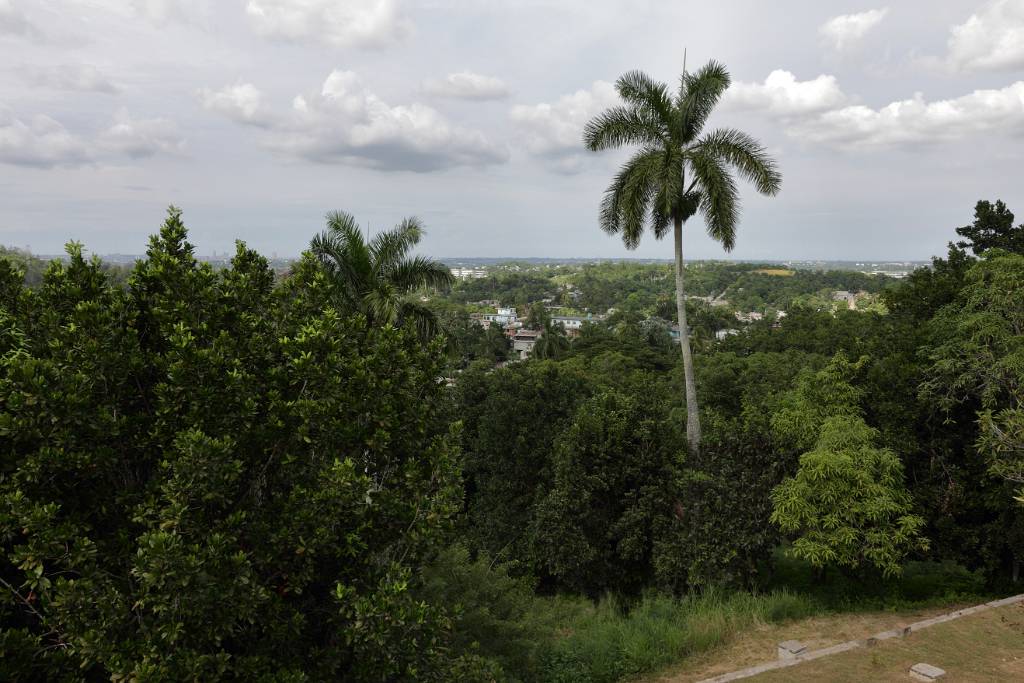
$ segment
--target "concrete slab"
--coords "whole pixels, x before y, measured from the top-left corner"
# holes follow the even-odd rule
[[[926,663],[919,663],[910,668],[910,675],[914,680],[929,682],[939,680],[947,674],[944,670]]]

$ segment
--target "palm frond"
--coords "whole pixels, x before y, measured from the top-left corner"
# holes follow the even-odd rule
[[[403,261],[407,253],[419,243],[424,233],[421,221],[415,217],[410,217],[405,219],[395,228],[377,234],[369,244],[369,250],[377,273],[386,273]]]
[[[310,251],[330,278],[335,293],[349,311],[358,309],[362,291],[367,284],[363,273],[359,272],[350,256],[346,242],[337,232],[325,231],[313,237],[310,244]]]
[[[391,269],[387,276],[392,285],[399,291],[405,293],[411,292],[424,287],[442,289],[449,287],[453,284],[455,279],[450,270],[445,264],[422,256],[417,256],[410,259],[406,259]]]
[[[725,163],[720,158],[700,150],[695,150],[689,158],[690,166],[699,187],[700,197],[699,209],[704,217],[708,234],[722,245],[726,251],[731,251],[735,243],[735,235],[739,214],[739,199],[737,186]]]
[[[583,138],[585,146],[592,151],[599,151],[629,144],[647,145],[666,144],[668,135],[667,122],[661,120],[647,109],[636,107],[615,106],[590,120],[584,128]]]
[[[716,61],[712,60],[695,72],[682,74],[679,92],[677,96],[676,107],[680,117],[679,127],[683,141],[691,141],[699,134],[723,93],[727,90],[731,82],[731,78],[725,66]]]
[[[437,318],[433,312],[424,306],[410,302],[405,302],[399,307],[398,318],[399,324],[412,324],[421,340],[427,342],[443,331]]]
[[[615,87],[621,98],[629,104],[642,109],[647,109],[663,122],[667,123],[672,120],[673,103],[666,84],[656,81],[642,71],[634,70],[622,75],[616,82]]]
[[[623,241],[627,248],[632,249],[638,245],[655,191],[655,181],[661,173],[661,161],[664,157],[658,149],[644,149],[637,153],[624,165],[606,192],[602,205],[600,219],[602,228],[610,234],[621,234]]]
[[[781,174],[778,170],[776,163],[761,144],[751,136],[738,130],[726,128],[716,130],[702,137],[697,144],[699,148],[722,160],[736,169],[740,176],[752,183],[759,193],[771,196],[777,194],[781,187]]]

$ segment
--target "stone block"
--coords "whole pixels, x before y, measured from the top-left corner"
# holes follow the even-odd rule
[[[919,663],[910,668],[910,676],[915,680],[928,682],[938,680],[942,678],[946,675],[945,671],[932,665],[925,663]]]
[[[808,647],[799,641],[793,640],[789,640],[783,642],[778,645],[778,655],[779,659],[794,659],[805,653]]]

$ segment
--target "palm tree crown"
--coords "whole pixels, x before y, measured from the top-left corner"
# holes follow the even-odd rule
[[[410,294],[424,288],[440,288],[450,286],[454,279],[449,269],[442,263],[420,256],[409,256],[409,252],[418,244],[424,233],[421,222],[416,217],[406,218],[393,229],[379,233],[370,242],[365,239],[353,216],[344,212],[331,212],[326,216],[327,229],[312,239],[310,249],[333,282],[341,308],[363,314],[371,326],[400,325],[411,320],[425,339],[437,333],[437,320],[430,310],[409,298]]]
[[[686,221],[699,211],[704,217],[708,233],[728,251],[734,247],[740,202],[734,173],[751,182],[759,193],[773,195],[780,190],[781,178],[774,161],[754,138],[731,127],[703,132],[710,113],[732,81],[725,67],[713,60],[695,73],[683,72],[677,93],[671,94],[665,85],[636,70],[619,77],[615,87],[625,104],[613,107],[588,122],[584,132],[585,146],[594,151],[634,144],[641,147],[619,172],[606,192],[600,211],[600,225],[609,234],[620,234],[630,250],[638,245],[646,222],[658,239],[666,235],[674,220]]]

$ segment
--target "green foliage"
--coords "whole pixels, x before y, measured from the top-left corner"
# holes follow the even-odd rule
[[[409,252],[420,242],[424,231],[418,218],[407,218],[392,230],[380,232],[372,240],[366,241],[354,218],[345,212],[333,212],[327,215],[327,230],[312,239],[309,250],[319,261],[333,286],[333,302],[341,312],[362,314],[371,326],[412,324],[424,340],[430,340],[438,331],[437,320],[434,312],[409,296],[423,289],[449,287],[455,279],[445,264],[420,256],[409,256]]]
[[[540,648],[553,636],[551,625],[545,620],[541,600],[534,595],[532,581],[510,576],[506,568],[482,553],[473,561],[465,547],[455,546],[441,552],[424,570],[424,581],[420,593],[428,604],[447,605],[453,616],[452,651],[468,657],[475,657],[496,664],[499,679],[505,676],[528,678],[536,674]]]
[[[772,491],[773,512],[771,518],[786,533],[797,534],[791,549],[793,555],[807,560],[817,567],[834,566],[856,570],[868,566],[876,568],[886,575],[898,574],[908,552],[927,549],[927,542],[919,535],[925,520],[911,512],[912,500],[903,483],[903,468],[897,456],[890,451],[876,446],[877,433],[855,415],[839,415],[825,418],[813,450],[802,455],[796,476],[786,480]]]
[[[676,483],[681,462],[682,443],[660,401],[642,402],[612,390],[605,390],[582,403],[554,445],[552,464],[554,475],[550,490],[537,508],[530,529],[535,554],[543,568],[567,588],[595,596],[610,590],[634,594],[653,580],[660,553],[674,553],[674,519],[668,512],[679,498]]]
[[[449,617],[413,594],[423,562],[449,527],[461,495],[453,435],[440,421],[443,394],[436,348],[426,349],[408,332],[388,327],[367,333],[363,320],[341,317],[330,305],[333,290],[311,260],[298,265],[295,276],[276,289],[266,260],[239,244],[230,268],[218,271],[196,261],[178,210],[173,209],[124,289],[111,285],[98,263],[84,260],[79,247],[71,245],[68,264],[52,263],[34,293],[5,286],[0,313],[6,320],[0,376],[0,558],[2,645],[0,672],[5,679],[292,680],[447,680],[450,666],[472,669],[475,663],[448,656]]]
[[[726,644],[740,631],[763,624],[782,622],[815,614],[820,610],[814,602],[785,591],[778,591],[763,595],[707,591],[677,599],[654,595],[646,596],[627,612],[617,600],[608,598],[572,619],[564,630],[568,635],[556,641],[544,658],[541,680],[562,683],[585,681],[599,683],[619,681],[657,670],[682,659]]]
[[[589,391],[585,376],[577,369],[550,361],[530,361],[495,370],[474,366],[460,376],[454,397],[455,409],[462,422],[462,441],[466,482],[467,537],[472,548],[482,550],[501,561],[511,561],[516,571],[533,570],[528,530],[532,523],[535,506],[551,488],[554,475],[551,459],[554,442]]]
[[[819,440],[822,428],[828,418],[843,416],[856,416],[860,414],[859,404],[863,397],[863,392],[850,383],[855,373],[865,365],[868,359],[863,357],[855,363],[849,363],[844,354],[838,353],[826,367],[816,372],[805,368],[797,378],[793,390],[785,394],[778,409],[771,417],[772,428],[777,438],[785,445],[798,450],[808,450]]]
[[[981,430],[976,447],[989,458],[992,473],[1015,483],[1024,483],[1024,308],[1021,304],[1024,290],[1024,256],[992,249],[966,273],[964,286],[955,302],[941,310],[932,323],[935,336],[945,340],[930,350],[929,358],[932,362],[929,379],[922,384],[922,394],[927,399],[935,399],[947,412],[964,401],[975,401],[980,409],[977,415]]]
[[[750,588],[756,584],[780,538],[777,528],[768,522],[772,511],[769,493],[787,474],[787,459],[776,453],[767,440],[756,432],[745,432],[741,421],[725,420],[717,417],[707,422],[706,443],[699,456],[689,459],[681,484],[682,493],[676,508],[682,530],[673,547],[659,554],[659,574],[675,578],[672,587],[679,591],[689,588],[703,589],[709,587]]]
[[[973,223],[956,229],[957,234],[966,239],[956,245],[961,249],[971,249],[972,253],[979,256],[989,250],[998,249],[1024,255],[1024,224],[1013,226],[1014,215],[1000,199],[993,203],[981,199],[976,204]]]

